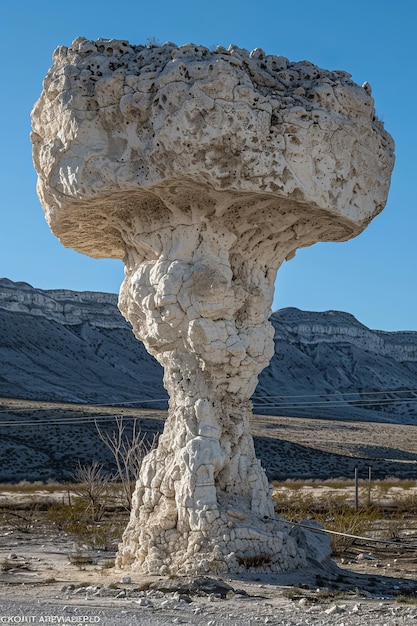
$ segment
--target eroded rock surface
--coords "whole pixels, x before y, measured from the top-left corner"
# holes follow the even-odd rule
[[[376,118],[369,85],[357,86],[345,72],[322,70],[305,61],[296,64],[258,49],[250,53],[234,46],[212,50],[192,44],[179,47],[169,43],[159,47],[133,46],[124,41],[106,40],[88,41],[79,37],[70,48],[58,48],[33,115],[34,164],[39,175],[38,192],[52,230],[65,245],[92,256],[122,258],[127,272],[120,294],[119,307],[151,354],[163,365],[170,404],[168,420],[157,449],[146,458],[136,488],[132,515],[119,552],[118,564],[151,573],[232,571],[251,566],[283,571],[305,564],[305,552],[275,518],[266,477],[255,455],[249,425],[252,396],[259,374],[273,355],[273,330],[268,320],[277,268],[298,249],[318,241],[341,241],[358,234],[385,205],[393,161],[393,142]]]

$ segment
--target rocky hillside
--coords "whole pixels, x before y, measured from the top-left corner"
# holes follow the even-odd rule
[[[41,291],[27,284],[1,279],[0,284],[0,396],[6,397],[102,404],[127,404],[134,407],[167,408],[167,396],[162,383],[162,369],[134,337],[129,325],[122,317],[117,308],[117,296],[112,294],[58,290]],[[271,320],[275,328],[275,355],[269,367],[261,374],[258,387],[253,399],[256,412],[283,415],[417,424],[417,332],[386,332],[370,330],[347,313],[332,311],[321,313],[304,312],[296,309],[283,309],[273,314]]]
[[[261,375],[254,402],[257,412],[281,415],[320,417],[327,419],[346,419],[417,424],[417,332],[386,332],[369,329],[348,313],[331,311],[321,313],[305,312],[291,308],[275,312],[271,319],[275,329],[275,355],[269,366]]]

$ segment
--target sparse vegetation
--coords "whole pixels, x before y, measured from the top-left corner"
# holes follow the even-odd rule
[[[30,481],[21,481],[18,483],[0,483],[0,490],[1,492],[13,494],[13,493],[20,494],[31,494],[39,492],[40,490],[48,492],[52,494],[57,491],[62,491],[62,484],[53,482],[54,483],[44,483],[40,481],[28,482]]]
[[[303,590],[298,587],[292,587],[288,589],[284,589],[283,594],[283,596],[289,599],[294,600],[298,600],[303,597]]]
[[[78,552],[77,553],[69,555],[69,560],[72,564],[77,566],[80,569],[85,569],[85,565],[90,565],[94,563],[94,559],[89,555]]]
[[[140,431],[137,418],[130,420],[129,428],[123,417],[115,417],[116,426],[115,430],[111,432],[104,431],[99,425],[97,421],[95,423],[99,438],[110,451],[114,459],[117,473],[116,476],[121,488],[121,496],[122,502],[126,509],[130,511],[132,503],[132,497],[135,485],[143,460],[146,455],[156,444],[156,435],[150,443],[145,435]]]
[[[99,522],[103,515],[107,505],[110,491],[110,484],[112,481],[112,477],[105,473],[100,463],[95,461],[90,465],[82,465],[79,463],[74,474],[74,484],[71,491],[78,497],[79,501],[85,505],[84,510],[85,515],[90,522]]]
[[[0,513],[3,525],[24,533],[31,533],[43,510],[48,509],[42,518],[47,524],[73,537],[76,545],[86,546],[90,549],[116,549],[127,522],[126,502],[122,508],[121,501],[124,497],[126,485],[113,481],[96,462],[90,467],[81,465],[73,477],[80,481],[61,485],[23,482],[15,485],[0,485],[0,489],[11,494],[26,493],[25,505],[3,507]],[[391,478],[372,482],[372,502],[370,506],[365,505],[356,510],[354,506],[354,482],[350,480],[334,479],[322,481],[289,480],[273,483],[274,490],[273,495],[277,513],[282,517],[294,522],[312,519],[329,530],[349,535],[384,538],[390,541],[404,542],[410,532],[416,532],[415,517],[417,506],[417,492],[415,480]],[[333,553],[340,556],[359,543],[354,538],[335,535],[332,540]],[[359,481],[360,501],[366,503],[367,480]],[[37,500],[38,493],[59,494],[55,502]],[[244,563],[248,568],[254,563]]]
[[[36,521],[36,517],[40,507],[38,503],[34,500],[29,503],[25,511],[11,510],[5,510],[3,513],[3,517],[7,519],[9,525],[23,533],[30,533]]]
[[[249,569],[253,567],[259,567],[263,565],[267,565],[271,560],[269,556],[260,554],[258,555],[249,556],[243,557],[237,557],[238,563]]]
[[[328,589],[324,588],[316,591],[315,598],[320,601],[340,599],[344,598],[349,594],[345,591],[341,591],[333,589]]]
[[[354,485],[354,480],[339,478],[331,478],[322,480],[316,479],[309,480],[301,479],[297,480],[293,479],[288,479],[282,482],[274,481],[274,486],[285,487],[290,490],[300,490],[307,486],[313,489],[320,489],[324,487],[331,489],[346,489],[350,487],[353,489]],[[372,489],[382,493],[388,493],[390,489],[397,487],[402,490],[408,490],[417,487],[417,480],[391,477],[385,479],[372,481]],[[368,479],[359,479],[359,486],[361,489],[368,488]]]
[[[118,590],[120,588],[118,584],[114,582],[113,582],[108,585],[108,589],[113,590]]]
[[[406,604],[417,605],[417,597],[413,597],[401,594],[396,597],[396,602]]]
[[[125,515],[121,515],[121,507],[127,512],[131,507],[131,501],[136,479],[144,457],[152,446],[138,428],[137,419],[130,420],[129,428],[121,417],[116,419],[116,429],[110,433],[101,430],[96,422],[96,428],[100,439],[112,453],[117,469],[115,477],[104,471],[103,467],[99,462],[95,461],[89,465],[78,464],[72,478],[74,482],[66,484],[66,496],[62,495],[61,500],[47,503],[47,521],[57,529],[73,536],[77,545],[108,550],[114,549],[119,541],[126,523]],[[8,523],[23,532],[29,532],[33,526],[34,516],[40,505],[35,501],[24,511],[16,512],[9,508],[3,512],[3,519],[8,518]],[[35,496],[39,491],[53,494],[58,490],[63,493],[63,485],[23,482],[16,485],[3,485],[3,491],[12,494],[22,493]],[[80,557],[76,553],[74,564]]]
[[[374,537],[385,538],[389,541],[401,541],[405,530],[413,530],[412,517],[415,513],[417,504],[417,493],[409,493],[410,489],[415,486],[415,481],[390,479],[386,481],[377,481],[373,489],[372,503],[361,507],[356,510],[352,496],[354,485],[353,481],[287,481],[280,483],[274,482],[274,498],[277,514],[293,522],[301,522],[305,520],[313,520],[328,530],[341,533],[332,537],[332,548],[334,556],[342,554],[360,542],[354,537]],[[364,489],[361,490],[362,501],[366,501]],[[393,493],[389,493],[393,486],[397,490]],[[362,481],[362,488],[368,482]],[[387,495],[391,496],[387,505]]]
[[[20,569],[31,570],[27,562],[21,559],[9,557],[4,559],[0,564],[0,571],[4,572],[8,572],[13,570]]]
[[[99,522],[92,519],[88,502],[75,498],[69,503],[54,503],[48,510],[48,521],[53,524],[56,528],[71,535],[79,546],[86,546],[91,549],[96,548],[107,550],[112,550],[116,548],[127,522],[126,515],[120,512],[116,515],[112,512],[103,511]]]

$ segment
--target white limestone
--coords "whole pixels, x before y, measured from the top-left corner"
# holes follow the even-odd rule
[[[369,85],[358,87],[345,72],[322,70],[305,61],[296,64],[256,49],[251,53],[233,46],[212,51],[196,45],[144,47],[113,40],[88,41],[79,37],[70,48],[58,48],[42,94],[33,111],[33,154],[38,177],[38,192],[50,227],[65,245],[95,257],[122,258],[127,272],[118,303],[137,336],[165,368],[164,383],[170,395],[169,415],[157,449],[146,457],[136,488],[131,519],[120,547],[117,564],[152,573],[237,570],[252,565],[285,571],[305,563],[305,553],[274,515],[268,483],[254,452],[250,428],[251,402],[258,375],[273,356],[273,329],[268,321],[276,272],[283,260],[291,258],[298,248],[320,241],[343,241],[359,233],[385,205],[393,162],[393,142],[376,118]]]

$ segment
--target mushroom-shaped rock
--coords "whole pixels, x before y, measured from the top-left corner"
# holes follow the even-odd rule
[[[266,476],[255,455],[249,424],[252,397],[259,374],[274,353],[273,332],[268,320],[277,268],[298,249],[318,241],[344,241],[358,234],[385,205],[394,158],[392,140],[376,117],[370,89],[356,85],[345,72],[323,70],[306,61],[293,63],[283,57],[267,55],[259,48],[250,53],[234,46],[212,50],[195,45],[134,46],[119,40],[88,41],[80,37],[68,48],[58,47],[40,98],[33,111],[33,154],[38,177],[38,191],[49,225],[64,245],[92,256],[124,259],[126,275],[118,303],[136,335],[165,368],[165,384],[170,396],[169,414],[158,446],[145,458],[133,498],[133,512],[118,553],[118,564],[151,573],[230,570],[255,565],[282,571],[302,565],[305,553],[275,516]]]

